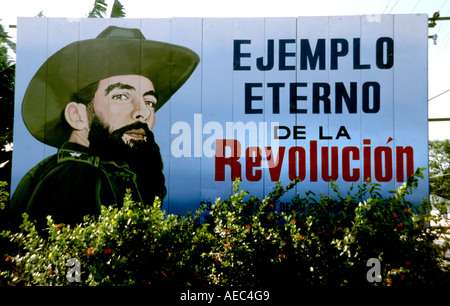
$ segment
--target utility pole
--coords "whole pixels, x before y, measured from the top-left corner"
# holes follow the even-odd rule
[[[428,18],[428,27],[431,28],[435,27],[436,25],[436,21],[450,20],[450,17],[440,17],[440,13],[439,12],[435,12],[433,15],[433,17]],[[435,46],[437,43],[437,34],[433,34],[435,35],[429,35],[428,37],[429,39],[433,39]]]
[[[450,20],[450,17],[440,17],[440,13],[439,12],[435,12],[433,15],[433,17],[428,18],[428,27],[432,28],[436,26],[436,21],[446,20]]]

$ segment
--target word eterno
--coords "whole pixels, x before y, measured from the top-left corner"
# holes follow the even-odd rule
[[[338,82],[331,84],[324,82],[314,82],[310,84],[306,82],[284,83],[267,83],[266,87],[272,89],[272,97],[268,96],[264,97],[265,88],[263,87],[263,83],[245,83],[244,88],[245,100],[245,114],[263,114],[263,100],[266,98],[272,101],[272,114],[280,114],[280,104],[285,103],[289,105],[289,114],[346,114],[357,114],[359,110],[364,113],[372,114],[380,112],[381,102],[381,85],[377,82],[369,81],[361,84],[352,81],[348,86],[343,82]],[[281,89],[285,87],[289,89],[288,93],[282,94]]]

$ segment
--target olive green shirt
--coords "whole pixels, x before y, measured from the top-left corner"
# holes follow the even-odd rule
[[[11,207],[13,223],[17,225],[21,224],[23,212],[27,212],[31,219],[36,219],[38,228],[46,227],[46,216],[51,215],[56,224],[61,223],[74,225],[82,222],[85,215],[99,215],[101,207],[116,204],[121,207],[127,189],[131,189],[133,200],[142,202],[136,183],[136,176],[125,163],[111,161],[89,154],[89,149],[80,145],[68,142],[63,145],[56,154],[45,159],[38,164],[25,175],[15,190],[11,198]]]

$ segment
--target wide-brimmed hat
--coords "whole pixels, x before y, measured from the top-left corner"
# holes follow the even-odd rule
[[[69,139],[71,131],[64,119],[64,109],[70,101],[70,97],[80,89],[106,78],[121,75],[140,75],[146,77],[152,81],[158,96],[156,111],[162,107],[170,98],[187,80],[195,69],[199,62],[199,56],[191,50],[183,46],[146,39],[139,29],[130,29],[111,26],[103,31],[97,38],[73,42],[55,53],[41,66],[30,82],[25,94],[22,105],[22,115],[26,126],[32,135],[41,142],[58,148]]]

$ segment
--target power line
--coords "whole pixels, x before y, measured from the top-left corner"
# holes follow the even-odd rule
[[[439,10],[439,11],[442,10],[443,6],[444,7],[448,0],[445,0],[444,3]]]
[[[396,2],[392,7],[389,12],[390,14],[392,11],[398,3],[400,0],[397,0]]]
[[[445,94],[445,93],[450,91],[450,89],[447,89],[447,90],[427,100],[430,101],[444,94]]]
[[[413,13],[417,7],[420,1],[421,0],[418,0],[415,5],[411,13]]]
[[[450,118],[429,118],[428,121],[431,122],[435,122],[450,121]],[[427,100],[430,101],[450,91],[450,89],[447,89],[447,90]]]
[[[385,8],[383,12],[383,15],[385,13],[388,7],[391,2],[391,0],[389,0],[389,1]]]
[[[445,15],[449,15],[450,13],[450,7],[449,7],[445,14]]]

